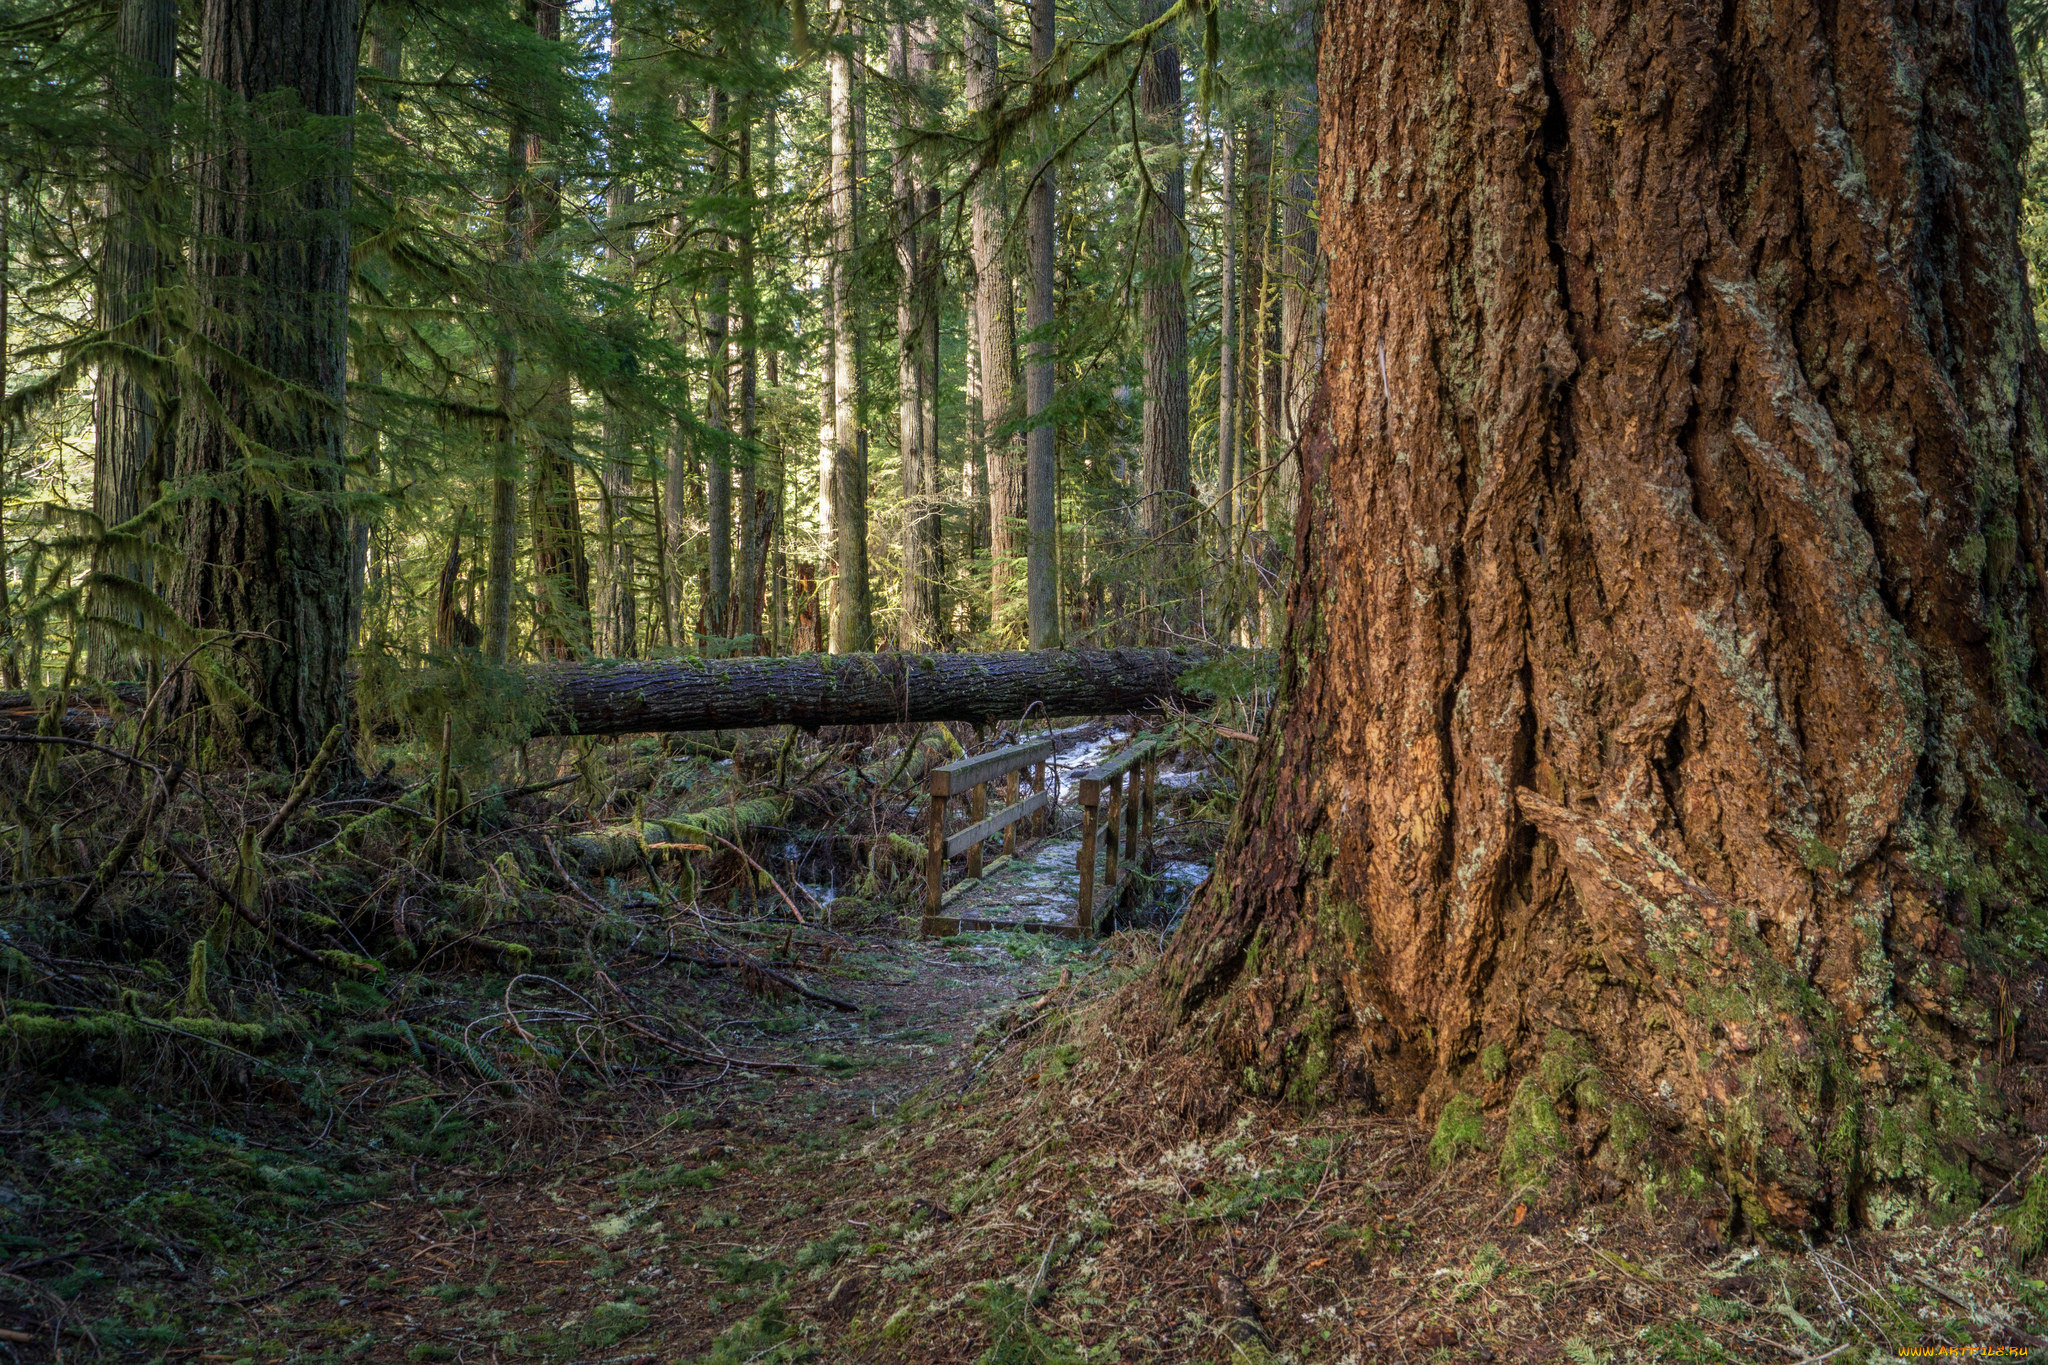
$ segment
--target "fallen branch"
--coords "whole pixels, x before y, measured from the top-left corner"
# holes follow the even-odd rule
[[[658,955],[668,959],[685,962],[711,969],[752,970],[767,980],[783,986],[800,996],[847,1012],[860,1013],[860,1005],[809,988],[793,977],[780,972],[748,956],[740,955],[722,959],[665,951]],[[657,955],[650,950],[638,949],[650,956]]]
[[[120,841],[95,870],[70,907],[70,918],[79,920],[92,909],[109,883],[120,875],[175,791],[184,771],[182,763],[174,761],[167,776],[156,784],[142,810]]]
[[[255,840],[256,848],[260,851],[266,848],[308,798],[324,769],[331,760],[343,736],[344,726],[337,724],[331,728],[309,766],[289,794],[286,801],[259,830]]]
[[[213,892],[220,903],[254,928],[272,938],[291,953],[309,964],[339,975],[352,974],[331,963],[243,905],[240,899],[225,888],[197,861],[175,842],[166,841],[162,846],[195,874]]]

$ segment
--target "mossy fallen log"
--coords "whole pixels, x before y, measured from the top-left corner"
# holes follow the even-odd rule
[[[736,730],[787,724],[809,727],[939,721],[989,722],[1033,715],[1062,716],[1154,712],[1169,704],[1198,708],[1205,702],[1179,685],[1183,675],[1218,656],[1214,652],[1190,648],[1141,648],[920,654],[912,652],[574,664],[534,668],[528,676],[545,693],[537,733],[596,735],[668,731]]]
[[[1181,685],[1184,674],[1225,657],[1214,649],[1174,647],[951,653],[882,653],[566,663],[500,671],[504,690],[492,698],[491,711],[517,717],[513,728],[536,735],[593,735],[750,729],[788,724],[806,728],[955,720],[976,724],[1035,716],[1076,716],[1155,712],[1170,705],[1201,709],[1206,699]],[[61,723],[66,732],[89,732],[106,723],[115,704],[132,709],[143,702],[141,689],[124,684],[74,688]],[[442,697],[451,685],[445,675],[398,675],[399,711],[423,709],[438,717],[464,688]],[[24,692],[0,692],[0,730],[32,730],[43,714]],[[392,715],[365,720],[381,733]]]
[[[573,836],[565,840],[563,846],[584,875],[605,875],[637,867],[648,844],[712,843],[705,835],[713,835],[738,842],[758,828],[780,826],[787,816],[787,805],[775,797],[754,797],[698,812],[630,821]]]

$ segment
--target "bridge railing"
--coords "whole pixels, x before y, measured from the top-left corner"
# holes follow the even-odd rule
[[[1079,775],[1078,781],[1082,820],[1082,839],[1078,855],[1079,885],[1076,910],[1076,930],[1082,937],[1093,933],[1098,821],[1102,830],[1102,884],[1112,898],[1120,888],[1118,824],[1122,825],[1122,856],[1135,862],[1141,845],[1149,845],[1153,836],[1158,748],[1156,741],[1138,740],[1118,755]]]
[[[964,852],[968,859],[967,872],[969,879],[981,877],[983,842],[1000,831],[1004,839],[1004,854],[1015,856],[1018,823],[1035,816],[1033,832],[1044,834],[1051,802],[1045,775],[1046,761],[1053,754],[1053,742],[1045,740],[1008,747],[934,768],[929,776],[926,921],[937,918],[944,902],[943,883],[945,863]],[[965,799],[971,824],[949,836],[945,831],[948,808],[954,799]],[[1003,778],[1008,806],[991,816],[987,812],[988,784]],[[1028,769],[1033,795],[1021,799],[1021,785]]]

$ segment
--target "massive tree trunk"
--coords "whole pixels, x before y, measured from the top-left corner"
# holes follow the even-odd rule
[[[1143,488],[1141,531],[1151,541],[1181,541],[1188,533],[1188,499],[1191,489],[1186,307],[1185,171],[1182,160],[1181,66],[1176,44],[1161,40],[1144,59],[1139,87],[1151,194],[1144,229],[1145,287],[1141,306],[1144,341],[1144,396],[1141,456]],[[1165,3],[1155,0],[1154,17],[1165,11]]]
[[[183,622],[195,632],[239,632],[226,654],[227,666],[250,704],[218,737],[263,763],[304,761],[345,716],[349,579],[343,492],[351,145],[347,121],[355,113],[355,0],[208,0],[202,19],[201,72],[223,105],[209,121],[216,143],[198,163],[192,274],[203,347],[195,364],[208,397],[182,405],[173,477],[200,495],[187,502],[183,538],[186,562],[170,596]],[[197,708],[207,693],[195,682],[186,685],[183,702]],[[261,471],[252,468],[251,450],[263,450]]]
[[[1151,712],[1163,706],[1198,707],[1204,703],[1178,685],[1180,676],[1215,655],[1187,649],[1115,650],[921,654],[908,651],[770,659],[685,660],[668,663],[567,665],[537,668],[528,675],[544,699],[536,733],[615,734],[678,730],[737,729],[786,724],[810,727],[948,720],[977,723],[1035,715],[1063,716]]]
[[[92,510],[107,530],[130,521],[153,499],[162,473],[159,414],[145,366],[162,346],[155,295],[163,273],[158,243],[164,237],[163,191],[155,182],[175,71],[176,0],[122,0],[115,21],[117,70],[109,75],[109,103],[122,140],[109,147],[105,231],[97,301],[98,325],[116,345],[100,363],[95,398]],[[145,616],[135,593],[154,589],[154,565],[140,534],[130,530],[96,556],[96,571],[110,580],[93,593],[93,614],[106,620],[92,631],[89,667],[96,676],[135,672],[138,656],[117,639],[113,622],[139,629]]]
[[[1028,198],[1029,284],[1026,315],[1031,338],[1026,375],[1026,410],[1034,420],[1027,433],[1027,606],[1029,644],[1032,649],[1059,647],[1056,547],[1056,433],[1051,417],[1055,388],[1055,344],[1052,335],[1055,305],[1055,168],[1049,156],[1040,165]],[[1053,0],[1031,0],[1029,8],[1034,79],[1046,79],[1054,53],[1056,17]],[[1048,127],[1045,139],[1048,150],[1056,145],[1056,133]]]
[[[969,194],[971,209],[971,253],[976,277],[975,324],[977,329],[981,420],[988,500],[987,538],[991,559],[991,629],[1000,640],[1017,638],[1012,567],[1023,548],[1028,515],[1023,442],[1016,430],[1003,431],[1016,420],[1016,358],[1013,286],[1004,247],[1009,221],[1003,200],[999,159],[991,156],[974,169]],[[963,41],[966,57],[965,96],[990,136],[1002,102],[1000,59],[1001,23],[992,0],[970,0],[963,13]]]
[[[1509,1116],[1501,1174],[1519,1184],[1574,1150],[1627,1181],[1697,1159],[1749,1223],[1791,1229],[1895,1217],[1913,1196],[1969,1201],[2012,1163],[2006,1100],[2030,1094],[2023,1066],[1976,1069],[2008,1036],[2022,1060],[2043,1047],[2042,964],[2023,960],[2048,884],[2042,837],[2048,544],[2042,365],[2015,236],[2024,117],[2003,6],[1969,1],[1937,12],[1888,2],[1842,26],[1815,0],[1703,11],[1335,0],[1323,22],[1321,177],[1332,289],[1318,433],[1307,442],[1282,694],[1213,885],[1164,970],[1170,997],[1245,1085],[1306,1102],[1349,1091],[1430,1115],[1461,1091]]]

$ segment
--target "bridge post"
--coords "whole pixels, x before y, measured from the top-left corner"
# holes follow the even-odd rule
[[[1144,788],[1142,841],[1148,847],[1153,839],[1156,793],[1157,753],[1147,758],[1144,763]]]
[[[1007,776],[1005,792],[1005,806],[1015,806],[1021,798],[1021,772],[1013,771]],[[1006,856],[1015,857],[1017,850],[1017,826],[1014,822],[1004,827],[1004,852]]]
[[[1146,806],[1146,794],[1142,789],[1142,763],[1139,769],[1134,769],[1131,774],[1129,799],[1124,803],[1124,844],[1125,854],[1137,867],[1140,855],[1138,840],[1141,810]],[[1149,811],[1145,824],[1149,827]]]
[[[970,800],[970,823],[978,823],[986,817],[987,785],[985,781],[974,784]],[[976,840],[967,851],[968,859],[967,875],[971,879],[978,879],[982,874],[982,841]]]
[[[1077,930],[1080,936],[1087,937],[1093,933],[1092,905],[1094,885],[1100,790],[1096,782],[1084,780],[1081,787],[1082,837],[1078,860],[1080,880],[1077,901]]]
[[[944,831],[945,809],[949,798],[938,791],[941,781],[939,775],[934,775],[928,800],[927,873],[926,916],[930,917],[938,915],[942,903],[944,856]]]
[[[1105,891],[1113,895],[1118,882],[1117,865],[1119,850],[1119,818],[1122,807],[1123,783],[1122,774],[1110,778],[1104,813],[1104,828],[1105,848],[1103,881]]]

